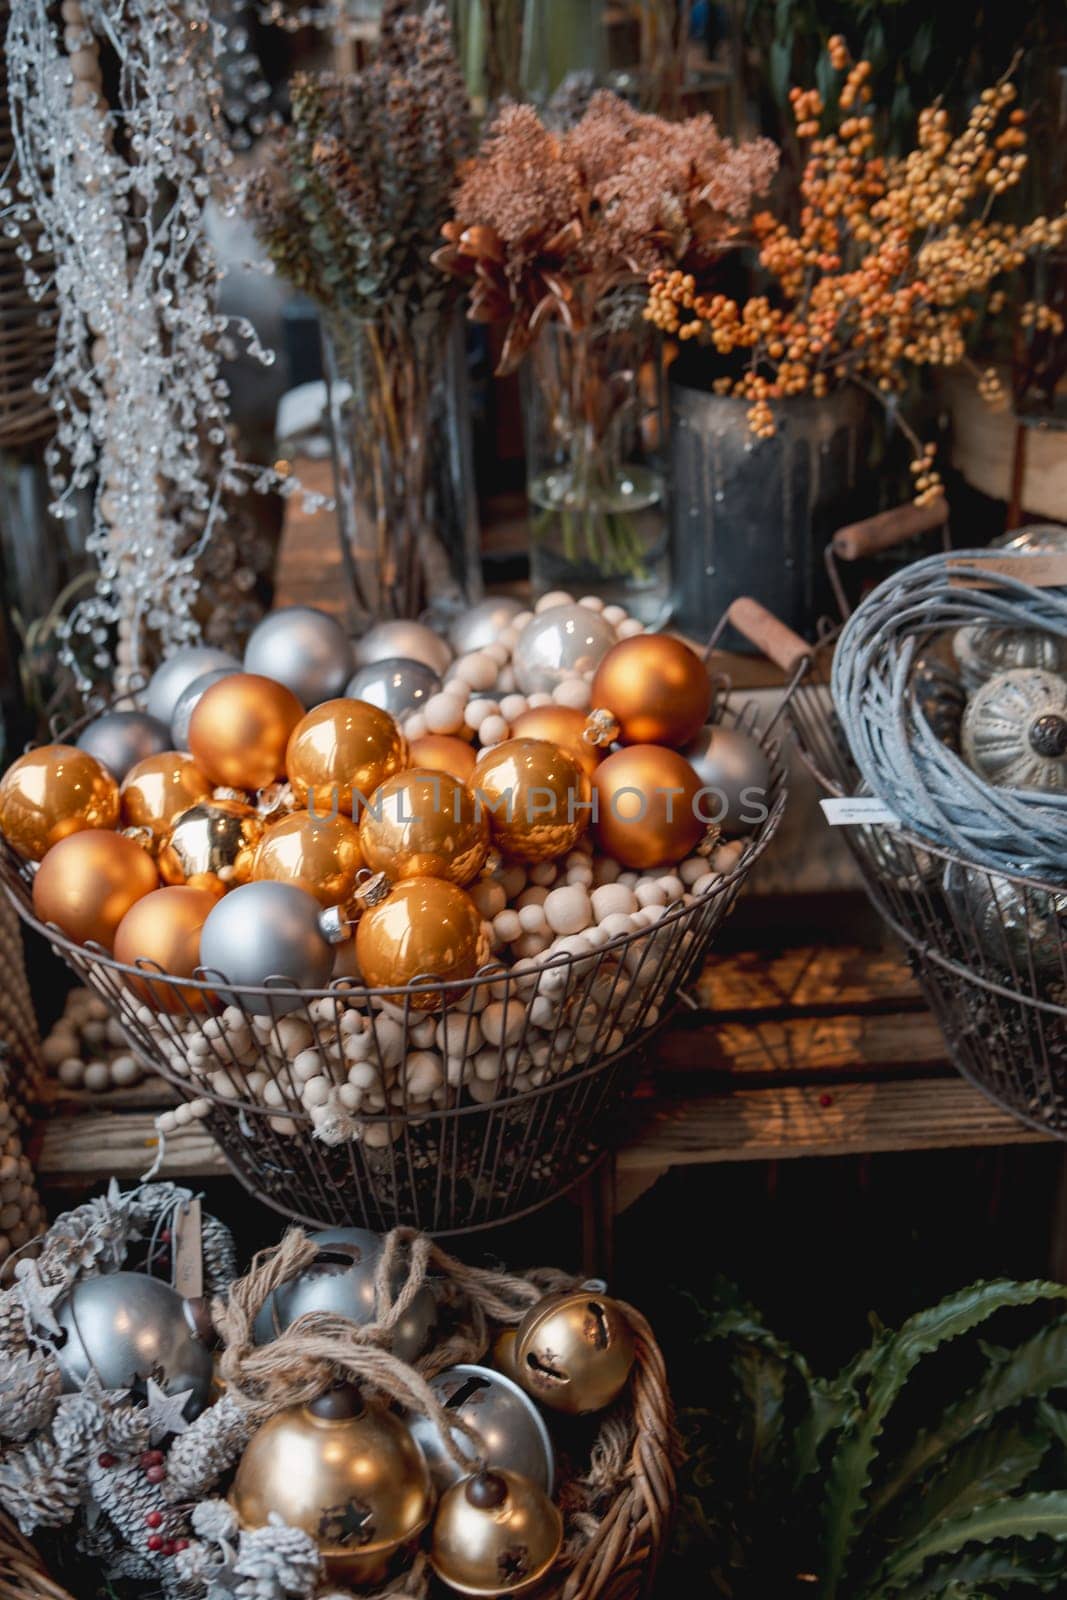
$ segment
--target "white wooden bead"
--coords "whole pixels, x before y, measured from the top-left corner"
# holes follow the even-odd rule
[[[700,878],[707,874],[708,866],[707,860],[703,857],[697,856],[692,856],[685,859],[678,868],[678,875],[685,886],[690,887]]]
[[[189,1103],[183,1103],[174,1108],[173,1115],[175,1122],[179,1127],[188,1125],[194,1118]]]
[[[544,861],[533,864],[530,868],[528,875],[531,883],[538,886],[549,887],[556,882],[558,875],[558,867],[554,861]]]
[[[553,703],[551,694],[541,691],[535,691],[527,696],[528,705],[530,709],[537,709]]]
[[[93,1092],[100,1092],[108,1089],[111,1085],[110,1071],[107,1062],[102,1060],[95,1060],[90,1062],[85,1066],[83,1083],[86,1089]]]
[[[469,886],[467,892],[473,900],[481,916],[490,923],[496,915],[506,907],[507,895],[503,885],[495,879],[483,878]]]
[[[653,906],[666,906],[668,898],[667,893],[658,880],[651,880],[646,878],[640,880],[635,887],[634,892],[639,903],[642,907]]]
[[[423,738],[430,731],[423,711],[414,711],[402,719],[405,736],[412,741]]]
[[[353,1084],[346,1082],[338,1087],[336,1092],[338,1100],[345,1110],[352,1112],[359,1110],[362,1104],[363,1096],[362,1090]]]
[[[346,1077],[350,1084],[364,1090],[372,1089],[380,1080],[377,1066],[373,1062],[366,1061],[352,1064]]]
[[[591,611],[599,612],[603,612],[605,605],[604,599],[596,595],[587,595],[579,598],[578,603],[582,607]]]
[[[423,713],[428,731],[436,733],[457,734],[463,725],[465,702],[452,692],[441,692],[430,697],[423,709]]]
[[[435,1043],[436,1023],[433,1016],[425,1016],[417,1021],[411,1020],[408,1032],[408,1041],[418,1049],[428,1049]]]
[[[472,1054],[480,1047],[482,1040],[482,1030],[478,1017],[454,1011],[436,1025],[435,1042],[443,1055],[460,1057]]]
[[[510,656],[510,647],[499,639],[483,647],[481,653],[490,658],[498,668],[506,664]]]
[[[408,1055],[402,1067],[401,1080],[410,1099],[428,1099],[445,1080],[442,1059],[436,1051],[420,1050]]]
[[[634,914],[623,912],[614,912],[608,914],[600,920],[599,927],[612,939],[634,931]]]
[[[301,1097],[306,1108],[325,1105],[329,1097],[330,1085],[326,1077],[318,1076],[311,1079],[303,1085]]]
[[[286,1056],[292,1058],[313,1044],[314,1037],[312,1030],[308,1024],[301,1019],[291,1016],[284,1016],[279,1021],[277,1027],[277,1039]]]
[[[468,1082],[473,1074],[471,1058],[463,1057],[449,1057],[445,1063],[445,1075],[448,1083],[452,1088],[457,1088]]]
[[[400,1121],[366,1123],[362,1131],[362,1141],[369,1148],[385,1148],[401,1136],[404,1124]]]
[[[627,618],[617,625],[616,630],[619,640],[637,636],[645,631],[644,623],[635,618]]]
[[[547,928],[537,931],[525,932],[514,942],[512,949],[517,956],[525,958],[535,957],[548,948],[551,942],[551,935]]]
[[[484,1083],[496,1083],[500,1077],[501,1067],[501,1053],[496,1049],[485,1049],[477,1053],[471,1062],[472,1072],[471,1076],[473,1081]]]
[[[515,900],[515,907],[520,910],[529,905],[543,905],[549,891],[546,886],[538,884],[529,884]]]
[[[501,944],[510,944],[520,937],[523,929],[518,913],[510,909],[504,909],[494,918],[492,924],[494,936]]]
[[[492,1001],[481,1014],[481,1026],[484,1037],[491,1045],[513,1044],[521,1037],[525,1024],[525,1008],[519,1000]]]
[[[552,698],[558,705],[579,710],[586,710],[591,704],[592,693],[590,682],[582,677],[567,678],[553,689]]]
[[[623,607],[616,605],[609,605],[604,607],[602,614],[604,620],[616,628],[628,619],[628,614]]]
[[[706,894],[722,881],[720,874],[713,872],[706,872],[703,876],[697,879],[692,885],[693,894],[699,897]]]
[[[594,857],[593,868],[594,883],[598,885],[611,884],[617,881],[622,869],[620,864],[611,857]]]
[[[499,714],[500,708],[495,700],[479,697],[468,702],[464,715],[464,720],[468,728],[476,732],[482,723],[488,718]]]
[[[141,1065],[132,1054],[125,1053],[115,1056],[110,1063],[110,1075],[113,1082],[117,1087],[125,1087],[137,1083],[143,1075]]]
[[[637,872],[630,870],[626,870],[620,872],[616,881],[624,884],[632,889],[636,886],[640,876]]]
[[[78,1058],[78,1042],[73,1032],[56,1028],[42,1043],[41,1054],[46,1065],[51,1068],[58,1068],[69,1058]]]
[[[516,693],[507,695],[500,701],[499,710],[501,714],[511,724],[528,709],[527,701],[524,695]]]
[[[375,1050],[374,1036],[369,1030],[363,1033],[350,1035],[345,1038],[342,1047],[344,1059],[350,1062],[361,1062],[370,1060],[374,1056]]]
[[[306,1083],[321,1073],[323,1068],[323,1059],[321,1053],[316,1048],[308,1048],[298,1053],[293,1059],[291,1070],[294,1080],[298,1083]]]
[[[673,904],[682,898],[684,893],[684,885],[680,878],[673,874],[667,874],[657,880],[658,884],[666,893],[668,902]]]
[[[497,1090],[498,1078],[494,1077],[491,1081],[484,1081],[474,1078],[467,1086],[467,1092],[476,1103],[487,1104],[497,1098],[498,1088]]]
[[[566,872],[566,880],[568,884],[576,884],[589,889],[593,883],[593,875],[592,868],[587,865],[583,865],[568,868]]]
[[[455,664],[454,673],[474,691],[484,691],[492,687],[496,680],[500,663],[480,650],[460,658]]]
[[[81,1085],[85,1076],[85,1064],[80,1057],[71,1055],[58,1064],[57,1077],[62,1084],[68,1087],[77,1087]]]
[[[376,1056],[384,1066],[394,1066],[398,1064],[403,1054],[404,1043],[403,1028],[389,1017],[380,1016],[375,1019],[374,1030],[377,1041],[377,1050],[371,1054]]]
[[[282,1086],[279,1081],[275,1080],[267,1083],[263,1092],[263,1100],[265,1104],[275,1109],[281,1109],[287,1104],[287,1098]]]
[[[504,889],[508,902],[514,899],[525,889],[527,878],[527,870],[521,863],[510,863],[502,869],[498,876],[500,882]]]
[[[530,1020],[536,1027],[549,1030],[553,1029],[559,1014],[557,1008],[549,995],[539,994],[531,1001],[529,1009]]]
[[[534,613],[529,610],[525,610],[516,614],[511,620],[510,626],[514,631],[517,637],[521,633],[527,624],[532,620]]]
[[[744,850],[744,842],[740,840],[732,840],[716,848],[711,859],[711,863],[717,872],[724,875],[734,870]]]
[[[573,595],[565,591],[550,591],[535,602],[535,612],[540,613],[561,605],[571,605],[575,603]]]
[[[592,948],[598,948],[603,944],[608,942],[610,937],[599,924],[584,929],[584,937]]]
[[[478,728],[478,736],[483,747],[488,748],[505,741],[510,736],[510,727],[504,717],[497,713],[488,716],[483,719]]]
[[[501,695],[509,695],[514,692],[517,686],[513,667],[509,664],[501,668],[496,681],[496,692]]]
[[[521,906],[516,913],[516,919],[522,933],[537,934],[543,932],[547,925],[547,921],[543,906],[540,902],[534,901]]]
[[[598,923],[603,923],[606,918],[613,914],[631,914],[637,910],[639,902],[634,892],[622,883],[602,883],[593,889],[590,896],[593,912]]]
[[[546,898],[543,909],[548,926],[556,933],[565,935],[576,934],[589,925],[592,920],[592,908],[589,896],[583,885],[567,885],[553,890]]]

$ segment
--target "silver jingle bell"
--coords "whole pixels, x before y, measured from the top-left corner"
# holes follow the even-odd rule
[[[702,785],[711,792],[701,800],[701,815],[718,824],[726,837],[735,837],[748,832],[766,817],[770,808],[771,769],[768,757],[753,736],[731,726],[716,724],[703,727],[697,736],[681,753],[697,773]]]
[[[453,620],[449,629],[449,642],[457,656],[480,650],[498,640],[501,632],[526,608],[522,601],[510,596],[488,596],[463,612]]]
[[[561,683],[576,676],[590,676],[606,653],[617,642],[614,628],[598,613],[576,604],[567,603],[552,607],[534,616],[521,631],[513,652],[513,668],[518,688],[525,694],[551,692]]]
[[[384,1240],[372,1231],[352,1227],[322,1230],[308,1237],[320,1250],[320,1257],[289,1282],[278,1287],[266,1301],[254,1321],[253,1336],[256,1345],[269,1344],[302,1315],[311,1312],[331,1312],[364,1326],[374,1321],[376,1308],[375,1280]],[[428,1347],[437,1318],[436,1299],[428,1285],[423,1285],[393,1331],[392,1353],[410,1364]],[[390,1287],[394,1296],[404,1284],[406,1273],[402,1263],[395,1272]]]
[[[120,784],[132,766],[143,759],[171,749],[169,729],[165,725],[146,713],[134,709],[105,712],[88,724],[77,737],[76,745],[96,758]]]
[[[339,696],[352,671],[353,661],[351,644],[343,627],[335,618],[313,607],[291,606],[272,612],[260,622],[249,637],[244,656],[244,671],[270,678],[287,686],[307,709]]]
[[[200,1414],[209,1403],[214,1365],[209,1349],[194,1334],[191,1305],[167,1283],[138,1273],[121,1271],[82,1279],[56,1309],[56,1319],[65,1338],[56,1353],[66,1392],[77,1392],[94,1372],[107,1390],[133,1391],[139,1398],[150,1377],[171,1397],[191,1391],[182,1412],[188,1422]]]
[[[271,992],[263,995],[242,993],[239,998],[220,985],[216,990],[226,1003],[241,1004],[250,1013],[276,1016],[304,1005],[303,996],[297,990],[321,990],[330,982],[335,954],[322,929],[322,910],[315,898],[297,885],[263,880],[245,884],[227,893],[213,908],[204,923],[200,940],[200,965],[210,974],[219,974],[241,988],[267,987]]]
[[[171,743],[166,747],[182,751],[188,750],[189,726],[193,712],[206,690],[215,683],[240,671],[240,667],[235,665],[228,667],[219,667],[202,674],[187,685],[178,698],[171,719],[170,731]]]
[[[538,1409],[516,1382],[501,1373],[478,1365],[462,1364],[446,1369],[431,1380],[430,1387],[443,1407],[473,1428],[478,1439],[482,1466],[510,1469],[535,1483],[549,1495],[553,1490],[554,1454],[548,1430]],[[409,1428],[427,1461],[436,1490],[440,1493],[467,1474],[446,1450],[438,1428],[431,1418],[413,1412],[408,1419]],[[476,1445],[461,1429],[452,1429],[452,1439],[469,1461],[476,1461]]]
[[[447,642],[429,627],[413,620],[398,619],[377,623],[353,642],[356,666],[362,666],[385,660],[402,659],[420,661],[438,674],[443,674],[451,662],[452,653]]]
[[[399,720],[409,713],[421,708],[429,698],[440,690],[442,681],[438,673],[421,661],[396,657],[361,666],[352,676],[344,690],[344,697],[359,699],[386,711]]]
[[[146,693],[146,709],[148,714],[169,727],[179,697],[188,685],[206,672],[222,667],[228,667],[234,671],[241,671],[241,663],[228,652],[210,646],[191,646],[176,651],[157,668],[148,685]]]

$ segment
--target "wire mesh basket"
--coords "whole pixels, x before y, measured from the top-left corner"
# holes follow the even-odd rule
[[[947,1048],[956,1067],[998,1105],[1039,1130],[1067,1139],[1067,886],[1022,873],[993,870],[896,826],[856,824],[842,830],[874,906],[903,945],[921,989],[944,1034]],[[836,713],[830,688],[833,654],[839,630],[827,627],[813,648],[749,600],[736,602],[732,621],[765,649],[787,675],[786,716],[801,758],[825,797],[855,797],[867,793]],[[916,532],[910,508],[843,531],[830,550],[849,560]]]
[[[786,803],[785,777],[772,727],[761,729],[751,704],[734,710],[720,688],[714,717],[753,735],[768,754],[772,777],[761,820],[730,870],[668,909],[650,926],[608,939],[588,954],[556,954],[544,963],[486,966],[467,984],[417,980],[403,988],[370,990],[343,976],[322,990],[298,990],[285,978],[256,988],[230,984],[221,972],[198,969],[195,980],[172,978],[147,963],[125,967],[99,946],[76,944],[33,915],[28,869],[3,848],[4,883],[25,922],[43,936],[85,984],[105,999],[136,1055],[180,1094],[179,1121],[198,1120],[213,1135],[236,1177],[261,1201],[311,1227],[358,1224],[379,1231],[404,1224],[437,1234],[469,1231],[536,1210],[579,1182],[620,1135],[626,1092],[649,1045],[704,962],[710,943],[779,824]]]

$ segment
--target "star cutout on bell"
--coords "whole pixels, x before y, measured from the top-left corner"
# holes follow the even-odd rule
[[[149,1419],[150,1439],[153,1446],[168,1436],[185,1432],[189,1425],[184,1415],[185,1405],[194,1392],[191,1388],[173,1395],[168,1395],[153,1378],[149,1376],[146,1387],[146,1403]]]

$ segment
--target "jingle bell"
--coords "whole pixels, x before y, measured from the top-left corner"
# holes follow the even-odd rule
[[[493,1596],[519,1593],[536,1585],[552,1567],[562,1546],[563,1526],[560,1511],[539,1487],[515,1473],[496,1469],[482,1471],[455,1484],[442,1497],[433,1526],[430,1561],[437,1576],[460,1593],[475,1596]]]
[[[479,1459],[487,1468],[505,1468],[529,1479],[546,1492],[551,1493],[554,1471],[554,1455],[549,1434],[541,1415],[527,1394],[510,1377],[475,1364],[460,1364],[444,1370],[430,1381],[430,1388],[445,1411],[473,1428],[477,1443],[457,1427],[452,1429],[452,1440],[471,1465],[464,1469],[447,1450],[439,1429],[431,1418],[415,1412],[409,1418],[409,1427],[428,1464],[435,1487],[440,1493],[469,1473]]]
[[[624,1389],[635,1359],[634,1332],[618,1303],[602,1295],[582,1289],[547,1297],[530,1309],[517,1330],[515,1356],[522,1384],[535,1399],[559,1411],[575,1415],[601,1410],[611,1404]]]
[[[306,1406],[290,1407],[275,1415],[256,1432],[242,1456],[229,1498],[243,1528],[265,1527],[274,1514],[316,1541],[330,1577],[351,1584],[376,1584],[387,1577],[393,1559],[420,1534],[432,1514],[433,1494],[428,1469],[406,1426],[383,1407],[365,1403],[352,1385],[329,1390]]]
[[[495,1368],[516,1383],[520,1383],[520,1377],[516,1359],[516,1350],[517,1330],[513,1328],[506,1328],[495,1339],[491,1349],[490,1356]]]

